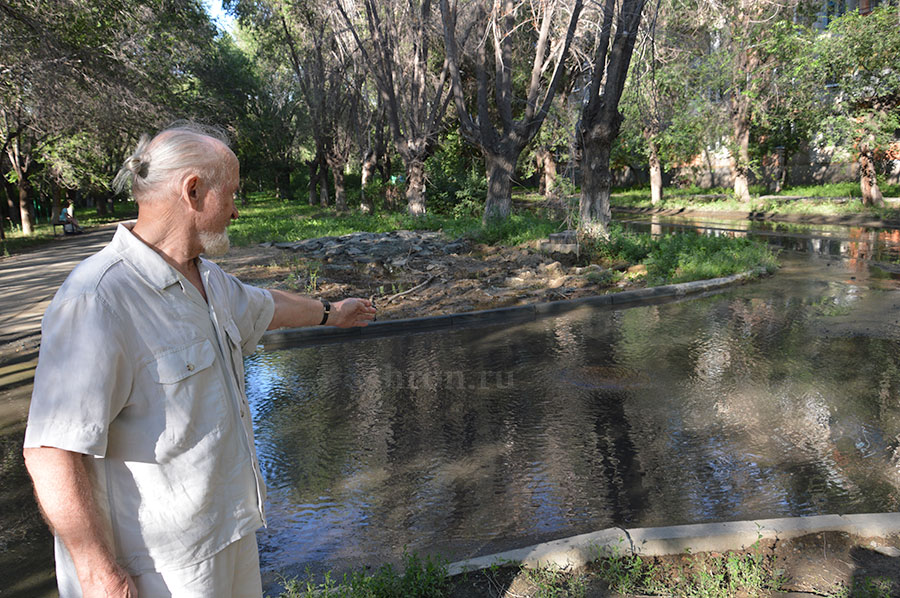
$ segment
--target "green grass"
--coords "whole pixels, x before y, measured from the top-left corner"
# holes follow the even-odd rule
[[[767,245],[744,237],[732,237],[726,236],[712,237],[689,232],[654,238],[647,234],[628,232],[615,223],[610,228],[609,240],[589,243],[586,249],[591,259],[602,263],[622,261],[633,264],[643,263],[647,269],[646,277],[648,286],[685,282],[722,277],[760,268],[772,273],[777,267],[777,257]]]
[[[401,596],[407,598],[440,598],[444,596],[449,585],[446,564],[443,560],[427,557],[423,559],[414,554],[405,554],[405,566],[402,572],[389,565],[383,566],[370,575],[360,571],[344,574],[340,580],[335,579],[327,572],[321,582],[315,580],[309,573],[306,580],[291,579],[285,582],[284,590],[278,598],[395,598]]]
[[[401,229],[442,231],[450,238],[467,237],[482,243],[514,245],[542,238],[561,229],[563,223],[546,219],[527,211],[513,214],[508,221],[483,227],[478,217],[455,217],[432,213],[420,218],[414,218],[403,212],[382,212],[372,215],[355,212],[338,216],[332,209],[298,203],[285,203],[263,194],[254,194],[246,206],[238,206],[240,216],[228,229],[233,244],[240,246],[269,241],[289,241],[326,236],[338,236],[360,231],[381,233]]]
[[[765,556],[757,541],[751,552],[741,554],[730,551],[720,555],[693,556],[688,553],[681,563],[670,561],[660,566],[655,559],[646,559],[636,555],[614,555],[601,558],[593,565],[597,573],[616,593],[655,596],[678,596],[688,598],[726,598],[740,594],[756,596],[768,591],[777,591],[784,585],[785,580],[773,559]]]
[[[533,209],[518,210],[506,221],[482,225],[479,217],[430,214],[420,218],[409,217],[405,212],[382,212],[372,215],[355,212],[337,214],[334,210],[297,202],[284,202],[259,192],[250,196],[246,205],[238,207],[241,216],[230,226],[229,233],[233,243],[238,246],[270,241],[290,241],[326,236],[338,236],[360,231],[387,232],[400,229],[441,231],[450,238],[466,237],[474,241],[491,245],[516,245],[542,239],[564,227],[564,223]],[[743,239],[705,237],[693,234],[676,235],[655,239],[646,234],[628,233],[613,223],[608,241],[588,243],[585,254],[588,258],[610,262],[644,263],[647,267],[647,283],[653,285],[718,277],[763,267],[771,271],[775,268],[775,257],[764,245]],[[11,236],[6,245],[8,252],[20,251],[25,247],[47,242],[53,238],[50,226],[45,224],[38,227],[34,236],[29,238]],[[86,227],[133,216],[133,211],[126,211],[120,206],[115,217],[99,218],[94,210],[79,210],[78,217]],[[297,282],[315,286],[315,279],[309,278]]]
[[[528,588],[523,596],[534,598],[583,598],[590,583],[601,579],[613,591],[623,595],[678,596],[692,598],[725,598],[741,594],[753,596],[780,589],[786,581],[773,557],[765,556],[758,543],[750,552],[694,556],[687,553],[682,559],[659,562],[655,559],[631,555],[611,554],[598,551],[598,558],[586,569],[573,572],[549,568],[528,569],[518,566],[500,564],[450,580],[444,560],[420,557],[407,553],[402,571],[387,564],[370,574],[359,571],[344,574],[338,581],[330,572],[317,581],[308,572],[305,580],[293,579],[284,581],[284,589],[278,598],[395,598],[439,598],[449,596],[457,586],[481,587],[483,581],[496,590],[507,586],[512,576],[524,579]],[[877,593],[855,593],[834,596],[881,596]],[[463,589],[463,595],[471,594]]]
[[[891,207],[881,208],[870,208],[863,206],[860,200],[861,194],[858,183],[851,182],[787,188],[774,197],[768,196],[762,187],[751,187],[752,198],[749,203],[743,203],[735,199],[731,189],[720,188],[704,189],[693,187],[664,189],[663,202],[658,206],[652,206],[649,188],[618,190],[612,194],[611,202],[613,206],[637,208],[649,208],[680,209],[706,211],[732,211],[741,212],[756,211],[783,214],[808,214],[829,215],[868,214],[886,219],[900,220],[900,209]],[[900,197],[900,185],[883,185],[881,189],[885,197]],[[791,199],[799,196],[805,199]],[[786,197],[782,201],[779,196]]]

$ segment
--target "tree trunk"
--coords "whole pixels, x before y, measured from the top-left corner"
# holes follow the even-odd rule
[[[329,205],[329,194],[327,180],[327,168],[324,163],[320,163],[319,176],[319,192],[320,204],[323,208]]]
[[[4,177],[0,177],[0,186],[2,186],[5,198],[4,207],[2,211],[4,219],[8,218],[11,223],[18,223],[18,212],[14,196],[15,198],[14,188]]]
[[[546,148],[541,148],[536,151],[535,157],[540,171],[540,183],[539,190],[540,194],[546,197],[555,195],[555,182],[558,172],[557,164],[553,152]]]
[[[34,230],[34,215],[32,203],[30,195],[30,187],[27,180],[24,176],[19,176],[17,184],[19,201],[19,210],[21,221],[23,235],[28,236],[32,235]]]
[[[609,164],[612,141],[599,136],[585,139],[583,147],[582,172],[582,182],[580,204],[580,222],[579,229],[589,236],[605,236],[611,218],[610,203],[609,203],[612,179]]]
[[[97,214],[101,217],[105,217],[107,214],[107,203],[106,198],[100,197],[96,202]]]
[[[5,229],[6,221],[8,217],[8,205],[7,201],[2,201],[0,204],[0,240],[5,240]],[[3,188],[3,194],[6,198],[7,192],[5,186]]]
[[[784,186],[786,175],[786,152],[785,147],[775,147],[775,160],[773,193],[777,194],[781,192]]]
[[[335,191],[335,205],[338,210],[343,212],[347,210],[343,168],[341,165],[334,165],[331,167]]]
[[[511,212],[511,195],[512,179],[518,152],[514,155],[495,155],[485,152],[484,156],[486,165],[488,184],[486,204],[482,222],[486,224],[491,221],[507,220]]]
[[[883,196],[877,183],[877,179],[872,152],[867,143],[860,143],[859,150],[859,171],[863,205],[871,207],[884,207]]]
[[[317,198],[317,186],[320,178],[319,171],[319,163],[318,159],[314,158],[308,162],[309,173],[308,192],[308,203],[310,206],[315,205]]]
[[[370,184],[376,170],[376,153],[371,149],[367,151],[362,164],[361,173],[360,206],[361,212],[367,214],[374,213],[374,203],[373,198],[366,193],[366,186]]]
[[[406,198],[407,202],[407,209],[410,216],[417,217],[424,216],[426,212],[425,179],[424,162],[418,158],[410,158],[406,164],[407,178]]]
[[[749,153],[750,127],[750,99],[743,95],[735,92],[731,99],[731,115],[734,147],[731,148],[730,164],[733,180],[734,194],[739,201],[746,203],[750,201],[749,182],[749,166],[750,162]]]
[[[290,169],[282,166],[277,167],[275,180],[276,184],[276,192],[280,200],[285,201],[293,201],[293,192],[290,181]]]
[[[649,168],[651,188],[651,204],[655,206],[659,205],[662,201],[663,197],[663,187],[662,168],[657,145],[653,139],[649,137],[648,141],[649,153]]]

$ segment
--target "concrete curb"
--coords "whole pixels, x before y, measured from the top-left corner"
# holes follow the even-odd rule
[[[534,321],[539,318],[558,315],[579,309],[602,307],[611,309],[658,303],[690,295],[719,290],[763,274],[765,270],[758,269],[726,277],[640,289],[590,297],[437,316],[375,322],[363,328],[340,329],[329,327],[314,327],[283,329],[267,332],[261,341],[265,349],[270,350],[299,346],[422,332],[440,329]]]
[[[489,568],[493,565],[512,564],[533,568],[538,567],[562,568],[581,567],[604,554],[656,556],[684,553],[687,549],[693,552],[718,552],[747,549],[760,539],[785,540],[819,532],[844,532],[861,537],[882,537],[900,533],[900,513],[877,513],[875,514],[827,515],[646,528],[613,528],[452,563],[447,567],[450,575]]]

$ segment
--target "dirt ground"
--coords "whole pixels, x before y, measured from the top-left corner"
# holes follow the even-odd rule
[[[762,541],[759,547],[738,554],[759,554],[763,560],[762,568],[770,579],[780,578],[779,590],[759,594],[765,596],[886,597],[900,597],[900,556],[890,556],[900,554],[900,537],[876,538],[862,538],[839,532],[827,532],[804,536],[790,541]],[[453,578],[451,598],[519,598],[545,596],[565,596],[582,594],[547,591],[548,577],[526,572],[514,567],[505,567],[495,570],[465,574]],[[708,568],[710,561],[723,555],[712,553],[698,553],[649,558],[657,572],[656,579],[664,584],[675,585],[679,578],[687,579]],[[621,596],[641,596],[637,594],[617,594],[599,577],[597,563],[567,574],[570,589],[577,584],[584,588],[583,598],[609,598]],[[735,593],[737,598],[751,594]],[[571,584],[578,577],[580,582]]]
[[[497,247],[458,240],[452,243],[452,251],[437,251],[426,256],[410,254],[400,246],[395,254],[365,263],[357,262],[352,255],[336,255],[327,257],[306,251],[257,246],[234,248],[225,257],[215,260],[226,270],[244,281],[261,287],[285,289],[331,300],[354,296],[374,299],[378,308],[378,321],[448,314],[596,295],[644,286],[640,275],[645,271],[643,266],[624,263],[598,265],[588,263],[574,254],[544,253],[533,246]]]

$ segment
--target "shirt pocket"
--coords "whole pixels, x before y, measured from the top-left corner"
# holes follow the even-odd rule
[[[193,344],[158,355],[150,365],[151,374],[157,383],[158,400],[157,406],[164,410],[165,427],[156,451],[157,456],[164,459],[184,451],[212,432],[221,429],[226,411],[224,390],[218,370],[214,366],[216,352],[209,340],[205,339]]]

